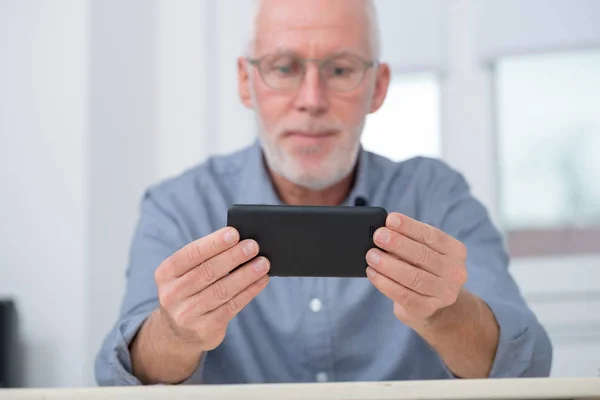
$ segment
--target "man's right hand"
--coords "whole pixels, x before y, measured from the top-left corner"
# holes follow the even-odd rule
[[[186,379],[192,372],[202,353],[214,349],[223,341],[229,321],[266,287],[269,280],[267,273],[270,266],[266,257],[256,257],[260,248],[254,240],[239,241],[239,233],[234,228],[226,227],[186,245],[163,262],[155,271],[160,307],[148,318],[131,345],[132,359],[134,374],[145,383],[175,383]]]
[[[224,338],[228,322],[257,295],[264,289],[268,282],[269,261],[265,258],[259,257],[230,274],[232,270],[254,258],[259,253],[258,243],[250,239],[239,242],[239,233],[234,228],[226,227],[189,244],[175,253],[161,264],[155,272],[161,310],[177,336],[195,345],[203,351],[211,350],[218,346]]]

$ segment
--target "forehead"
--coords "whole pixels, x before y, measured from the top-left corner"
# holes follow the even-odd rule
[[[257,55],[282,50],[292,50],[306,57],[322,57],[328,54],[339,51],[348,51],[369,57],[369,45],[368,18],[363,0],[263,0],[256,19],[256,49]]]

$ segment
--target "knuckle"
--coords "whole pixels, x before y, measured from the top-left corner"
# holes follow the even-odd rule
[[[174,265],[173,260],[173,256],[171,255],[166,259],[155,269],[154,274],[155,282],[159,283],[167,281],[169,278],[169,271],[173,270]]]
[[[236,266],[240,265],[243,261],[244,256],[244,252],[242,246],[243,245],[237,245],[235,249],[230,252],[230,260],[232,264],[232,265]]]
[[[214,233],[211,237],[211,248],[214,254],[218,252],[220,248],[220,244],[218,236],[215,234]]]
[[[426,266],[429,260],[429,254],[428,250],[424,247],[420,246],[419,250],[417,250],[416,258],[416,262],[417,266],[422,267]]]
[[[422,237],[423,240],[425,244],[430,245],[428,246],[435,245],[439,240],[439,234],[436,229],[432,227],[427,226],[423,228]]]
[[[415,270],[410,273],[410,283],[409,287],[414,290],[417,290],[421,288],[422,284],[422,278],[419,273],[419,272]]]
[[[225,305],[227,312],[230,316],[234,316],[235,315],[239,312],[240,308],[238,301],[234,298],[230,299]]]
[[[406,242],[405,242],[401,236],[396,238],[392,235],[393,247],[398,254],[402,254],[403,250],[404,252]]]
[[[227,290],[223,282],[221,281],[215,281],[211,286],[215,298],[221,301],[225,301],[227,299],[228,295]]]
[[[197,242],[192,242],[187,246],[185,251],[188,261],[193,264],[197,263],[202,258],[202,254],[200,244]]]
[[[154,278],[156,283],[158,284],[163,282],[164,278],[164,268],[165,270],[164,264],[161,264],[154,272]]]
[[[214,278],[215,274],[214,261],[213,259],[209,259],[203,263],[198,267],[198,275],[199,273],[201,279],[206,282],[211,282]]]
[[[159,288],[159,302],[164,308],[168,310],[169,309],[174,305],[174,295],[172,291],[168,290],[160,290]]]

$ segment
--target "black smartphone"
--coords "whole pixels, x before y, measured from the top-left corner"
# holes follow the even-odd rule
[[[387,211],[380,207],[259,205],[251,205],[235,204],[228,209],[227,225],[235,228],[239,231],[241,240],[254,239],[259,245],[259,256],[264,256],[271,262],[270,276],[328,277],[365,277],[366,261],[365,257],[368,250],[374,247],[373,234],[380,227],[385,225]]]

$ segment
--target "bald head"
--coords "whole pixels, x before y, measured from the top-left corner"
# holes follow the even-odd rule
[[[250,40],[248,46],[248,55],[255,56],[256,47],[264,34],[269,35],[273,34],[273,25],[286,25],[292,28],[301,28],[326,29],[343,25],[362,36],[367,42],[369,57],[375,60],[380,58],[380,49],[379,28],[375,5],[373,0],[254,0],[254,11],[251,16],[250,27]]]

